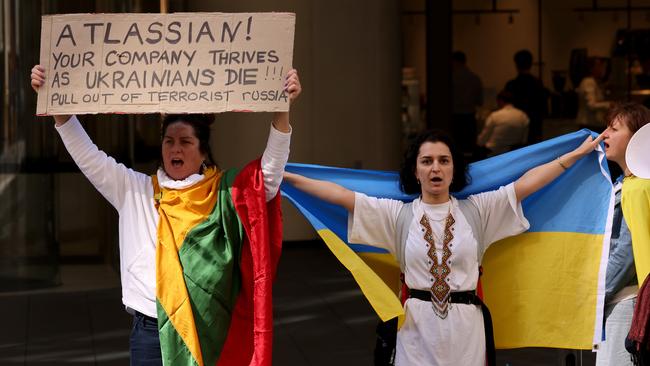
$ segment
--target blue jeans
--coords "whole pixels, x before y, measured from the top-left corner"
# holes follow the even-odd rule
[[[157,324],[157,319],[149,317],[136,311],[134,318],[132,331],[130,337],[130,355],[131,357],[130,366],[162,366],[162,362],[159,335]]]
[[[621,301],[615,304],[606,306],[605,311],[605,334],[606,340],[602,342],[597,353],[596,366],[633,366],[630,355],[625,348],[625,338],[630,330],[636,298]]]

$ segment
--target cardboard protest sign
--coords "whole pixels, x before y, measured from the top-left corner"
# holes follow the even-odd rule
[[[42,16],[40,63],[46,70],[46,80],[38,95],[37,115],[109,113],[191,113],[237,111],[287,111],[289,107],[288,94],[283,90],[284,79],[292,64],[295,15],[290,13],[177,13],[173,14],[78,14]]]

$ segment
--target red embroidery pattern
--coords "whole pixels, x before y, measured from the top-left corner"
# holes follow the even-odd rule
[[[439,263],[435,251],[435,243],[432,231],[428,217],[424,213],[419,223],[425,228],[424,239],[429,245],[428,255],[432,263],[430,271],[434,279],[433,285],[431,287],[431,296],[432,306],[435,314],[444,320],[447,316],[449,304],[450,287],[446,280],[451,271],[449,264],[449,259],[452,253],[449,244],[453,239],[453,234],[450,228],[454,225],[455,221],[450,211],[446,219],[444,233],[442,258]]]

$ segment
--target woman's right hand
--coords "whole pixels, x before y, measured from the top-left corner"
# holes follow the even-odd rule
[[[31,73],[31,85],[35,92],[39,93],[39,89],[43,84],[44,86],[45,78],[45,69],[40,65],[36,65],[32,68]]]
[[[41,86],[43,86],[46,78],[45,73],[45,69],[40,65],[35,65],[31,71],[31,85],[35,92],[38,93]],[[60,126],[66,123],[70,119],[71,115],[53,115],[55,122],[56,126]]]

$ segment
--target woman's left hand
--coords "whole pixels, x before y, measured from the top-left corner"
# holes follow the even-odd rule
[[[289,95],[289,99],[291,103],[296,100],[302,91],[297,69],[293,69],[288,72],[285,80],[284,89]]]
[[[299,79],[297,70],[293,69],[287,73],[284,85],[284,91],[288,93],[290,103],[297,99],[300,94],[302,90],[301,85]],[[290,132],[291,130],[289,122],[289,111],[284,111],[282,112],[275,112],[273,120],[273,126],[278,130],[285,133]]]
[[[595,139],[592,138],[592,136],[588,136],[580,146],[574,150],[574,152],[578,158],[587,155],[596,149],[604,137],[604,131]]]
[[[551,182],[580,159],[595,150],[604,137],[604,133],[593,139],[591,135],[585,139],[581,145],[572,151],[561,156],[554,160],[542,165],[536,167],[528,171],[516,181],[514,186],[517,199],[521,201],[530,195],[534,193]]]

